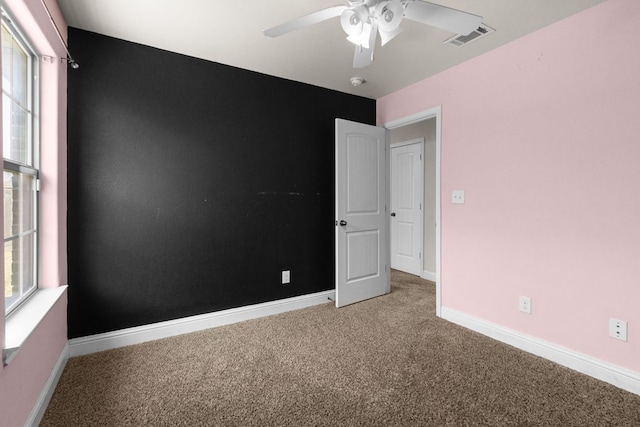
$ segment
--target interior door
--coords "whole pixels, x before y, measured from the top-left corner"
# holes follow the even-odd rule
[[[423,267],[422,259],[423,241],[423,159],[423,139],[419,139],[391,145],[391,169],[390,173],[391,187],[391,267],[398,270],[417,275],[421,275]]]
[[[390,289],[388,262],[388,226],[386,210],[386,129],[343,120],[336,118],[336,240],[336,306],[340,307],[387,293]]]

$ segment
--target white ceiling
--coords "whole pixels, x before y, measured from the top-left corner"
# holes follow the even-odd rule
[[[200,0],[58,0],[69,26],[141,44],[301,82],[376,99],[588,8],[605,0],[432,0],[432,2],[483,16],[485,24],[495,28],[496,32],[460,48],[441,44],[454,34],[408,20],[402,22],[403,32],[384,47],[376,46],[374,64],[362,69],[352,69],[354,46],[347,41],[338,17],[276,38],[265,37],[261,31],[291,19],[337,4],[346,4],[346,0],[246,0],[240,1]],[[367,83],[354,89],[349,80],[353,76],[363,77]],[[73,42],[71,38],[70,49],[73,56]],[[76,58],[81,66],[81,58]]]

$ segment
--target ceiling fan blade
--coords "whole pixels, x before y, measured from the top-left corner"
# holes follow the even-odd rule
[[[290,32],[330,19],[341,15],[343,11],[349,7],[342,5],[337,5],[321,10],[312,13],[304,16],[293,19],[282,24],[262,31],[265,36],[273,37],[277,37]]]
[[[383,29],[379,27],[379,31],[381,38],[381,46],[385,45],[401,32],[404,30],[400,27],[398,27],[394,30],[389,32],[381,30]]]
[[[355,51],[353,64],[353,68],[363,68],[369,65],[373,62],[373,47],[367,48],[362,47],[364,46],[355,46]]]
[[[353,64],[353,68],[363,68],[369,65],[373,62],[374,56],[374,49],[376,41],[378,31],[377,30],[377,25],[373,24],[370,29],[368,44],[368,48],[363,45],[358,45],[355,47],[355,51]]]
[[[406,7],[404,13],[405,18],[458,34],[467,35],[478,28],[482,22],[483,17],[473,14],[439,5],[419,0],[407,0]]]

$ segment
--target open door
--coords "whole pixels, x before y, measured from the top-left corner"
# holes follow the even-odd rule
[[[391,268],[419,276],[421,276],[423,269],[422,253],[423,249],[423,195],[424,179],[423,164],[424,137],[390,145],[390,180],[391,252],[390,256]]]
[[[386,129],[343,120],[336,119],[336,298],[336,306],[339,307],[388,293],[390,289],[390,279],[388,265],[388,221],[386,211]]]

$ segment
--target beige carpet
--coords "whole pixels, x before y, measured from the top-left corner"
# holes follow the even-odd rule
[[[215,329],[70,359],[65,369],[41,425],[46,426],[349,426],[640,426],[640,397],[518,350],[435,317],[435,284],[403,273],[393,272],[392,294],[340,309],[328,304]]]

